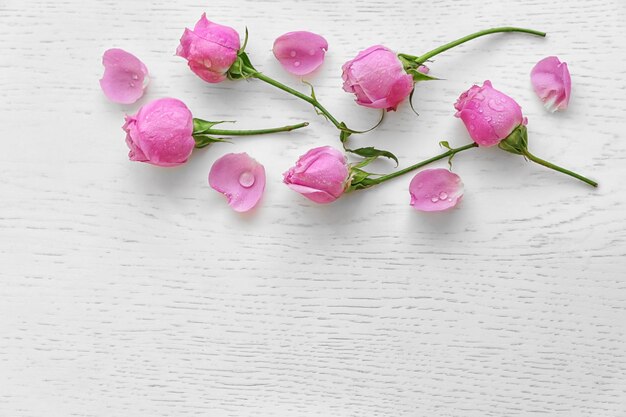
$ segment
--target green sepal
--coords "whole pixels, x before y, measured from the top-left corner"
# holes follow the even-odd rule
[[[376,179],[369,178],[372,174],[359,168],[353,165],[350,169],[349,185],[346,188],[346,192],[349,192],[362,189],[371,187],[377,183]]]
[[[398,158],[391,152],[385,150],[381,150],[373,147],[362,147],[364,148],[350,149],[346,149],[346,151],[366,158],[370,158],[375,159],[379,157],[383,157],[394,160],[396,162],[396,166],[400,165],[399,164]]]
[[[193,121],[193,135],[203,134],[207,132],[214,126],[223,123],[232,123],[235,121],[207,121],[202,119],[194,118]]]
[[[503,150],[514,154],[521,155],[526,155],[528,152],[528,141],[527,128],[523,125],[519,125],[504,139],[498,144],[498,147]]]
[[[253,77],[258,71],[254,67],[251,62],[247,54],[243,50],[239,50],[237,57],[235,61],[228,70],[226,74],[230,80],[234,80],[245,79]]]
[[[433,77],[428,75],[421,72],[416,69],[410,68],[412,69],[406,69],[405,67],[406,72],[413,77],[414,84],[415,83],[423,81],[433,81],[440,80],[439,78]]]
[[[200,135],[193,135],[193,139],[194,139],[196,143],[195,148],[200,149],[208,146],[213,143],[220,142],[226,142],[230,143],[230,141],[226,138],[222,138],[214,137],[206,135]]]

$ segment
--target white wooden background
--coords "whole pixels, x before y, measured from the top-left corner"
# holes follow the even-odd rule
[[[36,1],[0,0],[0,416],[240,416],[594,416],[626,417],[626,125],[625,6],[624,0],[345,1]],[[535,153],[599,180],[598,190],[495,149],[471,151],[457,157],[454,169],[463,177],[467,195],[456,211],[421,215],[409,207],[408,176],[365,192],[354,193],[329,206],[315,206],[281,184],[281,174],[309,147],[338,143],[334,129],[306,105],[257,81],[205,85],[173,54],[184,27],[193,25],[203,11],[216,21],[250,31],[249,51],[254,63],[268,74],[305,90],[296,79],[283,72],[271,54],[272,40],[286,31],[306,29],[322,33],[331,44],[325,64],[312,80],[322,101],[353,128],[368,128],[378,113],[355,105],[351,96],[341,91],[340,64],[371,44],[382,43],[401,52],[417,54],[477,29],[514,24],[549,31],[546,40],[523,35],[498,35],[478,40],[436,58],[431,73],[447,81],[420,84],[416,96],[417,118],[405,104],[376,132],[354,139],[363,144],[377,144],[400,154],[402,167],[438,152],[439,139],[459,145],[470,140],[452,106],[460,91],[487,78],[522,103]],[[128,161],[122,128],[123,113],[134,113],[140,104],[164,95],[182,98],[199,118],[238,120],[241,127],[263,127],[309,120],[311,128],[288,135],[241,139],[197,152],[186,166],[168,170]],[[225,153],[245,151],[265,164],[269,180],[262,206],[244,216],[227,209],[224,198],[206,185],[212,161]],[[121,106],[108,102],[99,89],[102,51],[111,47],[125,48],[142,58],[153,75],[147,95],[137,105]],[[553,53],[570,63],[574,94],[569,111],[553,116],[544,111],[530,87],[529,72],[534,62]]]

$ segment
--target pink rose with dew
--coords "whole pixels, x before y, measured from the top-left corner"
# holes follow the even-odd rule
[[[410,204],[417,210],[426,212],[443,211],[454,207],[461,201],[463,194],[463,184],[459,176],[446,169],[426,169],[416,174],[410,183],[409,190],[411,196],[411,200]]]
[[[465,92],[461,94],[454,106],[457,111],[455,115],[463,121],[472,139],[480,146],[487,147],[496,145],[510,134],[516,127],[527,124],[522,114],[521,107],[509,96],[493,88],[490,81],[485,81],[482,87],[475,85]]]
[[[561,61],[555,56],[550,56],[539,61],[533,68],[531,72],[531,82],[534,90],[543,103],[547,110],[554,112],[558,110],[565,110],[568,106],[571,93],[571,79],[567,64]]]
[[[102,62],[105,69],[100,85],[104,93],[108,99],[114,102],[124,104],[132,104],[142,97],[149,81],[147,68],[142,61],[132,54],[121,49],[114,48],[105,51],[102,58]]]
[[[326,51],[328,50],[328,43],[325,38],[317,34],[305,31],[297,31],[283,34],[275,40],[273,47],[273,54],[285,70],[295,75],[303,76],[311,73],[321,66],[324,60]]]
[[[238,212],[245,212],[250,210],[255,207],[261,198],[265,189],[266,182],[265,171],[264,167],[246,153],[231,153],[223,156],[216,161],[212,166],[209,175],[209,183],[212,188],[225,195],[231,208]]]
[[[239,34],[232,28],[211,22],[206,17],[205,12],[192,30],[185,29],[175,54],[186,59],[191,70],[203,80],[210,83],[218,83],[226,79],[228,70],[236,60],[240,44]]]
[[[176,166],[186,162],[194,149],[195,143],[193,136],[193,118],[191,112],[184,103],[179,100],[171,98],[163,98],[151,102],[141,107],[135,115],[126,117],[126,122],[123,127],[126,133],[126,143],[130,149],[129,156],[130,160],[149,163],[157,166],[168,167]]]
[[[342,67],[343,89],[347,92],[355,94],[357,103],[366,107],[390,110],[396,110],[399,104],[407,98],[413,89],[414,84],[413,77],[406,73],[402,63],[395,52],[381,45],[376,45],[362,51],[353,59],[345,63]]]
[[[314,202],[324,204],[332,202],[339,198],[345,191],[349,175],[349,171],[345,155],[338,150],[329,146],[324,146],[309,150],[307,153],[301,156],[293,167],[283,174],[283,181],[288,187]]]

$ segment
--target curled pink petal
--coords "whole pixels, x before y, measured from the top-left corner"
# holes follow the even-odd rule
[[[124,104],[130,104],[135,102],[142,97],[145,89],[148,83],[148,71],[145,65],[136,57],[130,53],[120,49],[108,49],[103,55],[102,62],[105,68],[103,76],[100,80],[100,85],[104,93],[108,99],[114,102]]]
[[[409,191],[411,196],[411,200],[410,204],[417,210],[426,212],[443,211],[455,207],[462,198],[463,194],[463,185],[459,176],[446,169],[426,169],[416,174],[409,185]]]
[[[230,153],[223,156],[216,161],[211,168],[209,175],[209,183],[212,188],[226,196],[229,204],[236,212],[245,212],[251,210],[258,203],[262,196],[265,188],[266,183],[265,170],[263,166],[246,153]]]
[[[555,56],[550,56],[538,62],[533,68],[531,72],[531,83],[536,93],[549,111],[554,112],[558,110],[565,110],[569,102],[571,91],[571,79],[567,64],[561,61]]]
[[[274,41],[273,50],[274,55],[286,71],[295,75],[306,75],[314,71],[323,63],[326,51],[328,50],[328,44],[325,38],[317,34],[305,31],[296,31],[283,34]]]

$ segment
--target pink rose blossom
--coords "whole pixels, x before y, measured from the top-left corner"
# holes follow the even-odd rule
[[[258,203],[262,196],[266,185],[265,169],[262,165],[252,158],[246,153],[231,153],[223,156],[216,161],[212,166],[209,175],[209,183],[212,188],[226,196],[229,205],[237,212],[245,212],[251,210]]]
[[[305,31],[288,32],[282,35],[275,40],[273,47],[273,51],[274,55],[286,71],[300,76],[309,74],[318,68],[324,62],[325,53],[328,49],[328,44],[325,38],[317,34]]]
[[[550,56],[539,61],[534,67],[531,72],[531,82],[536,93],[549,111],[554,112],[558,110],[565,110],[569,102],[571,91],[571,79],[567,64],[561,61],[555,56]]]
[[[144,63],[132,54],[121,49],[108,49],[103,55],[102,62],[105,68],[103,76],[100,81],[100,85],[104,93],[108,99],[114,102],[124,104],[130,104],[135,102],[143,96],[146,87],[148,83],[148,71]]]
[[[417,210],[426,212],[443,211],[454,207],[461,201],[463,194],[463,185],[459,176],[446,169],[426,169],[416,174],[409,185],[409,191],[411,196],[411,200],[410,204]]]
[[[461,95],[454,106],[458,112],[454,115],[462,120],[469,132],[472,139],[480,146],[488,147],[496,145],[510,134],[519,124],[526,124],[526,120],[522,114],[521,108],[512,98],[493,88],[490,81],[485,81],[482,87],[475,85]]]
[[[237,53],[240,47],[239,34],[232,28],[214,23],[207,19],[205,12],[192,30],[186,29],[180,40],[180,44],[175,54],[186,59],[191,70],[203,80],[210,83],[218,83],[226,79],[227,72],[237,58]]]
[[[357,103],[366,107],[391,110],[396,110],[399,104],[409,96],[413,88],[413,77],[406,73],[401,62],[395,53],[384,46],[376,45],[362,51],[352,60],[345,63],[342,68],[343,72],[342,77],[344,81],[343,87],[344,91],[355,94]]]
[[[126,143],[130,149],[129,156],[130,160],[149,163],[155,165],[165,167],[177,166],[186,162],[194,149],[195,142],[192,136],[193,130],[193,121],[192,114],[183,102],[172,98],[163,98],[151,102],[141,107],[135,116],[126,116],[126,122],[123,127],[127,134]]]
[[[283,182],[288,185],[291,189],[301,194],[305,197],[317,203],[323,204],[333,202],[342,195],[345,190],[349,172],[345,155],[341,152],[329,146],[325,146],[312,149],[298,159],[296,165],[283,174],[284,177]]]

